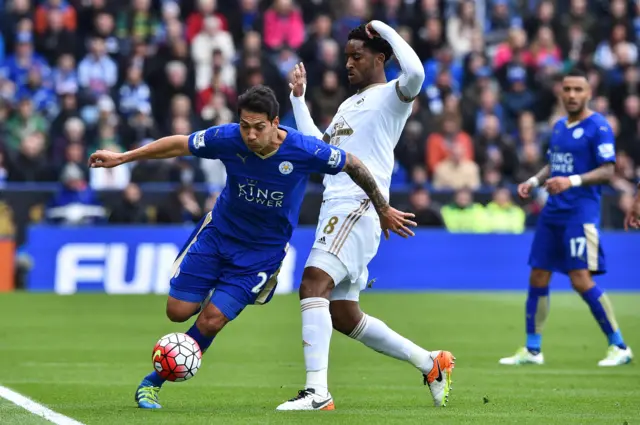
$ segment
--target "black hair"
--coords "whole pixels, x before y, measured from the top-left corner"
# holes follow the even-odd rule
[[[351,30],[348,36],[348,40],[362,40],[364,47],[376,53],[383,53],[385,63],[393,56],[393,50],[390,44],[382,38],[378,36],[371,38],[367,35],[366,24],[363,24]]]
[[[574,68],[565,73],[563,78],[572,77],[578,77],[586,79],[588,79],[586,72],[578,68]]]
[[[263,85],[257,85],[246,90],[243,94],[238,97],[238,115],[243,111],[241,110],[250,111],[256,113],[265,113],[270,121],[272,121],[279,115],[279,105],[274,92],[271,88]]]

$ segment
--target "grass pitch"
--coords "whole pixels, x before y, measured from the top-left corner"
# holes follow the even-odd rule
[[[66,297],[20,293],[0,296],[0,383],[56,411],[87,424],[299,424],[303,423],[350,424],[595,424],[640,424],[640,367],[636,364],[610,369],[597,368],[596,362],[605,355],[606,341],[582,300],[572,293],[552,293],[550,317],[544,334],[543,347],[547,364],[541,367],[499,367],[497,358],[511,354],[524,342],[524,294],[480,293],[373,293],[362,295],[363,308],[427,349],[449,349],[457,358],[449,407],[433,409],[428,389],[422,386],[420,374],[409,365],[389,359],[335,332],[331,348],[329,379],[337,410],[332,412],[275,413],[275,406],[294,395],[304,384],[299,305],[296,295],[278,296],[267,306],[250,307],[216,339],[203,360],[203,366],[196,377],[186,383],[166,384],[161,393],[162,410],[145,412],[134,407],[133,394],[142,376],[151,371],[151,350],[158,337],[173,331],[185,331],[190,324],[172,324],[164,316],[165,296],[127,296],[79,295]],[[640,294],[613,294],[612,301],[627,342],[640,353]],[[49,423],[0,398],[0,424],[28,424]]]

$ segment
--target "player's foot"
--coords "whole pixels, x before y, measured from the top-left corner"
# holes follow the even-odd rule
[[[326,397],[322,397],[316,394],[314,389],[309,388],[309,389],[300,390],[297,396],[283,403],[276,408],[277,411],[292,411],[315,410],[335,410],[335,406],[331,395],[328,393]]]
[[[613,366],[617,366],[627,364],[631,362],[633,358],[632,352],[630,348],[622,349],[615,345],[610,345],[605,358],[598,362],[598,366],[606,367]]]
[[[139,408],[150,409],[157,409],[162,407],[159,403],[159,395],[160,387],[153,386],[153,384],[147,380],[143,380],[139,387],[137,388],[135,396],[135,400],[137,403]]]
[[[525,346],[516,352],[513,356],[502,358],[499,361],[500,364],[505,365],[514,365],[533,364],[540,365],[544,364],[544,357],[541,352],[536,354],[531,353]]]
[[[447,403],[449,394],[451,390],[451,377],[455,362],[455,357],[449,351],[434,351],[430,353],[434,363],[430,372],[424,375],[424,384],[428,385],[433,397],[435,407],[445,407]]]

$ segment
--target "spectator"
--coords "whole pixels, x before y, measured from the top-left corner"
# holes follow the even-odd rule
[[[433,185],[435,189],[456,190],[466,188],[477,190],[480,186],[480,175],[478,165],[472,160],[465,157],[466,151],[462,145],[458,144],[454,144],[451,148],[451,153],[449,157],[441,162],[436,166],[433,178]]]
[[[514,70],[508,77],[510,88],[503,98],[503,105],[505,112],[505,127],[506,131],[511,132],[515,129],[517,120],[521,113],[532,110],[536,102],[535,94],[527,87],[526,80],[526,73],[522,70],[517,72]]]
[[[4,63],[0,71],[0,75],[4,75],[10,80],[19,88],[27,84],[28,76],[29,71],[34,68],[40,68],[43,80],[47,81],[50,76],[50,69],[45,59],[39,54],[34,52],[33,39],[31,33],[25,32],[21,32],[16,35],[16,45],[15,54],[8,57]]]
[[[148,40],[154,36],[159,29],[159,22],[155,12],[151,8],[151,0],[133,0],[129,10],[123,10],[118,14],[116,34],[120,40],[124,40],[129,39]]]
[[[413,189],[410,195],[409,201],[410,205],[406,210],[416,215],[415,216],[414,220],[419,227],[444,227],[444,221],[440,209],[441,208],[438,204],[433,202],[427,189],[422,186],[418,186]]]
[[[272,7],[267,10],[264,15],[264,42],[265,46],[273,51],[278,51],[284,48],[295,49],[300,48],[305,38],[305,30],[301,12],[293,6],[293,0],[275,0]]]
[[[458,116],[448,114],[441,119],[440,124],[441,132],[435,132],[430,135],[426,142],[426,158],[425,163],[430,174],[434,173],[436,168],[440,163],[448,158],[454,145],[460,145],[464,150],[464,158],[472,160],[474,155],[473,144],[471,139],[468,134],[460,130],[460,121]]]
[[[116,85],[118,77],[117,65],[106,53],[105,40],[98,37],[92,37],[89,54],[79,63],[78,72],[78,79],[80,88],[84,90],[89,97],[95,99],[101,95],[106,94]]]
[[[18,106],[15,112],[6,122],[6,145],[11,150],[17,150],[21,143],[21,141],[34,132],[45,134],[48,128],[47,120],[41,114],[34,110],[34,104],[30,97],[23,92],[23,97],[19,98]]]
[[[471,0],[463,0],[458,3],[458,8],[457,15],[447,21],[447,38],[448,44],[452,47],[454,55],[457,59],[460,59],[471,51],[472,47],[472,40],[474,33],[482,30],[476,17],[475,2]]]
[[[454,196],[453,202],[442,207],[441,212],[447,230],[454,233],[483,233],[485,230],[485,211],[482,205],[474,202],[472,192],[465,188],[456,192]]]
[[[145,207],[141,200],[141,191],[138,185],[131,183],[124,188],[121,201],[111,212],[109,219],[109,223],[116,224],[140,224],[148,222],[148,218]]]
[[[475,154],[475,160],[481,168],[490,168],[498,170],[502,176],[506,177],[510,182],[514,180],[516,171],[518,166],[518,160],[514,140],[502,132],[501,133],[500,122],[497,116],[493,115],[487,115],[483,121],[479,136],[477,137],[474,150]]]
[[[76,37],[73,29],[69,29],[65,24],[65,13],[62,9],[56,8],[51,8],[45,18],[47,23],[46,29],[36,36],[36,45],[37,49],[44,57],[50,66],[55,66],[58,57],[64,54],[75,54],[76,50]],[[73,15],[74,22],[73,26],[75,29],[75,11]],[[67,5],[67,10],[74,10],[69,6]],[[52,4],[52,1],[47,2]]]
[[[196,69],[196,89],[204,89],[211,82],[212,66],[214,55],[214,51],[218,51],[221,56],[218,65],[221,71],[225,64],[229,63],[235,54],[235,48],[230,33],[221,29],[221,20],[216,16],[209,16],[204,21],[204,25],[203,30],[193,39],[192,46],[192,56]]]
[[[61,177],[62,186],[47,205],[45,213],[46,219],[50,223],[69,225],[79,225],[94,224],[102,222],[106,216],[106,212],[97,198],[95,192],[88,187],[83,172],[77,164],[68,164],[63,170]]]
[[[8,179],[11,182],[35,182],[52,181],[55,176],[45,154],[45,138],[44,133],[32,132],[24,135],[21,139],[18,150],[13,155],[10,165]]]
[[[191,225],[198,222],[202,216],[203,211],[196,197],[192,187],[188,186],[182,186],[171,194],[165,204],[159,208],[157,218],[157,223],[171,224],[187,224]]]
[[[59,15],[54,18],[56,27],[60,23],[62,28],[72,34],[76,30],[77,22],[76,11],[66,0],[44,0],[41,5],[36,8],[34,25],[35,31],[39,34],[44,34],[49,30],[51,30],[53,25],[51,17],[53,15]]]
[[[485,208],[485,216],[486,230],[491,233],[523,233],[525,226],[525,213],[522,208],[513,204],[510,191],[506,188],[499,188],[493,194],[493,199]]]
[[[239,0],[239,10],[236,11],[229,16],[229,30],[232,34],[235,45],[240,45],[242,41],[243,35],[251,31],[262,31],[262,24],[261,15],[259,7],[259,0]]]
[[[197,0],[198,10],[190,15],[187,19],[186,24],[186,39],[190,44],[196,36],[196,35],[200,33],[204,25],[205,18],[212,16],[218,18],[220,21],[220,29],[227,32],[229,28],[226,17],[222,14],[217,12],[217,0]]]
[[[58,109],[58,103],[54,92],[50,87],[50,85],[45,85],[42,78],[41,69],[36,67],[30,69],[26,84],[19,89],[17,95],[18,98],[30,98],[33,104],[35,111],[48,119],[51,119],[57,115]]]
[[[76,70],[74,57],[70,54],[63,54],[57,58],[57,64],[52,73],[53,87],[52,87],[55,93],[61,96],[70,93],[76,94],[78,90],[78,79]]]
[[[150,90],[146,83],[143,81],[141,67],[133,66],[128,69],[126,82],[120,87],[119,94],[119,112],[126,118],[138,110],[140,104],[148,104],[150,100]]]

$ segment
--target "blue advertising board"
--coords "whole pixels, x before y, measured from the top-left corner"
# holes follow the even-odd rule
[[[192,227],[172,226],[148,226],[68,227],[34,226],[29,229],[26,250],[32,257],[34,266],[28,277],[27,290],[71,294],[78,292],[95,291],[117,294],[167,293],[171,266],[180,248],[191,232]],[[442,230],[425,230],[419,229],[414,238],[402,239],[394,235],[387,241],[382,241],[378,254],[370,264],[370,278],[377,279],[371,290],[416,291],[429,290],[523,290],[527,287],[529,271],[527,264],[529,249],[533,234],[529,232],[521,235],[482,235],[452,234]],[[596,279],[606,290],[633,291],[640,290],[640,282],[637,264],[640,245],[640,233],[603,232],[602,241],[606,255],[608,273]],[[278,292],[284,293],[294,291],[299,284],[306,259],[314,240],[315,228],[298,228],[291,241],[291,247],[279,278]],[[554,288],[566,290],[570,288],[567,277],[555,276],[552,284]]]

